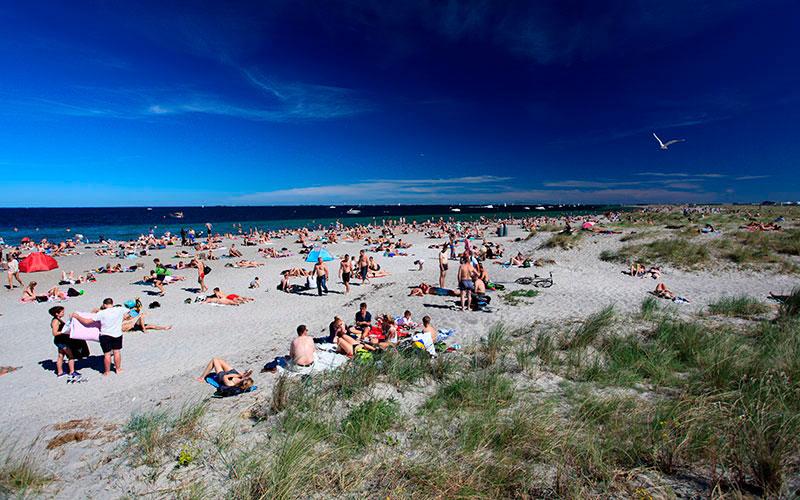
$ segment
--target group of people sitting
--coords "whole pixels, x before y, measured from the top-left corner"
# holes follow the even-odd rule
[[[649,276],[655,279],[660,279],[662,272],[662,268],[659,266],[650,266],[649,268],[642,264],[633,262],[628,271],[623,271],[623,274],[627,274],[633,277],[642,277]]]

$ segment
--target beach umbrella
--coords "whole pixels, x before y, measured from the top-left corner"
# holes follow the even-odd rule
[[[31,242],[31,239],[28,237],[24,237],[21,239],[21,243],[26,243]]]
[[[324,248],[316,248],[310,252],[305,262],[315,262],[321,257],[325,261],[330,261],[334,260],[334,256],[333,256]]]
[[[28,273],[52,270],[60,267],[55,259],[42,253],[35,252],[24,258],[19,264],[19,270],[22,272]]]

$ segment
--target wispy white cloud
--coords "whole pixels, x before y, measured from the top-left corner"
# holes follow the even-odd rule
[[[747,175],[745,176],[740,176],[735,178],[734,180],[738,181],[755,180],[768,178],[771,176],[767,175]]]
[[[644,181],[597,181],[575,180],[565,180],[561,181],[545,182],[543,186],[548,187],[577,188],[604,188],[640,185],[644,183]]]
[[[386,179],[370,180],[358,183],[309,186],[243,194],[230,199],[232,203],[251,204],[299,204],[394,203],[398,202],[443,203],[517,202],[528,203],[544,202],[563,203],[633,203],[656,202],[693,202],[712,201],[716,194],[704,191],[699,187],[678,186],[675,190],[664,187],[618,187],[598,186],[566,181],[562,184],[573,188],[546,189],[536,188],[519,188],[515,179],[496,176],[476,176],[437,179],[412,179],[408,180]]]
[[[690,177],[695,178],[723,178],[728,176],[724,174],[714,173],[698,173],[672,172],[639,172],[634,174],[638,176],[658,177],[679,178],[686,178]]]

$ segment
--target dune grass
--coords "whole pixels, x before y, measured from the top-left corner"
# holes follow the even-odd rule
[[[660,239],[652,242],[641,244],[625,245],[615,252],[609,251],[602,251],[599,258],[605,261],[623,263],[640,262],[649,265],[667,265],[684,269],[696,269],[708,263],[711,255],[706,246],[694,243],[682,238],[676,239]]]
[[[708,305],[708,309],[711,314],[742,318],[753,318],[764,314],[769,311],[769,307],[765,304],[757,299],[746,295],[723,297],[716,301]]]
[[[590,344],[600,335],[606,332],[609,327],[614,323],[616,312],[613,305],[609,305],[599,311],[588,316],[568,339],[567,337],[561,348],[568,349],[575,349],[584,347]]]
[[[501,295],[502,298],[508,305],[515,306],[522,304],[527,304],[528,302],[522,299],[533,298],[539,295],[540,292],[537,290],[513,290],[515,291],[506,292]]]
[[[795,287],[789,295],[786,300],[782,301],[779,308],[779,318],[784,319],[791,319],[800,316],[800,287]]]
[[[582,239],[582,233],[578,231],[579,232],[565,233],[557,233],[552,236],[545,242],[540,245],[539,249],[552,249],[559,248],[563,250],[569,250],[577,247]]]
[[[156,411],[136,414],[132,416],[125,428],[127,435],[127,449],[133,461],[153,467],[159,466],[170,450],[177,454],[180,443],[196,438],[199,433],[200,424],[207,410],[206,402],[188,403],[182,407],[177,414],[171,414],[165,411]]]
[[[396,425],[400,416],[398,403],[390,399],[371,399],[361,403],[350,411],[344,420],[341,430],[345,440],[345,445],[360,449],[369,445],[379,438],[382,434]]]
[[[0,453],[0,498],[23,498],[37,493],[44,487],[55,479],[52,475],[42,469],[42,462],[36,458],[31,450],[21,450],[4,440],[0,445],[2,449]]]

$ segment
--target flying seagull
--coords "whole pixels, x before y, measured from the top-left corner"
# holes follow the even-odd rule
[[[670,145],[681,142],[685,142],[685,139],[673,139],[666,142],[666,143],[662,142],[660,138],[654,133],[653,134],[654,138],[655,137],[659,144],[661,149],[663,150],[667,150]]]

